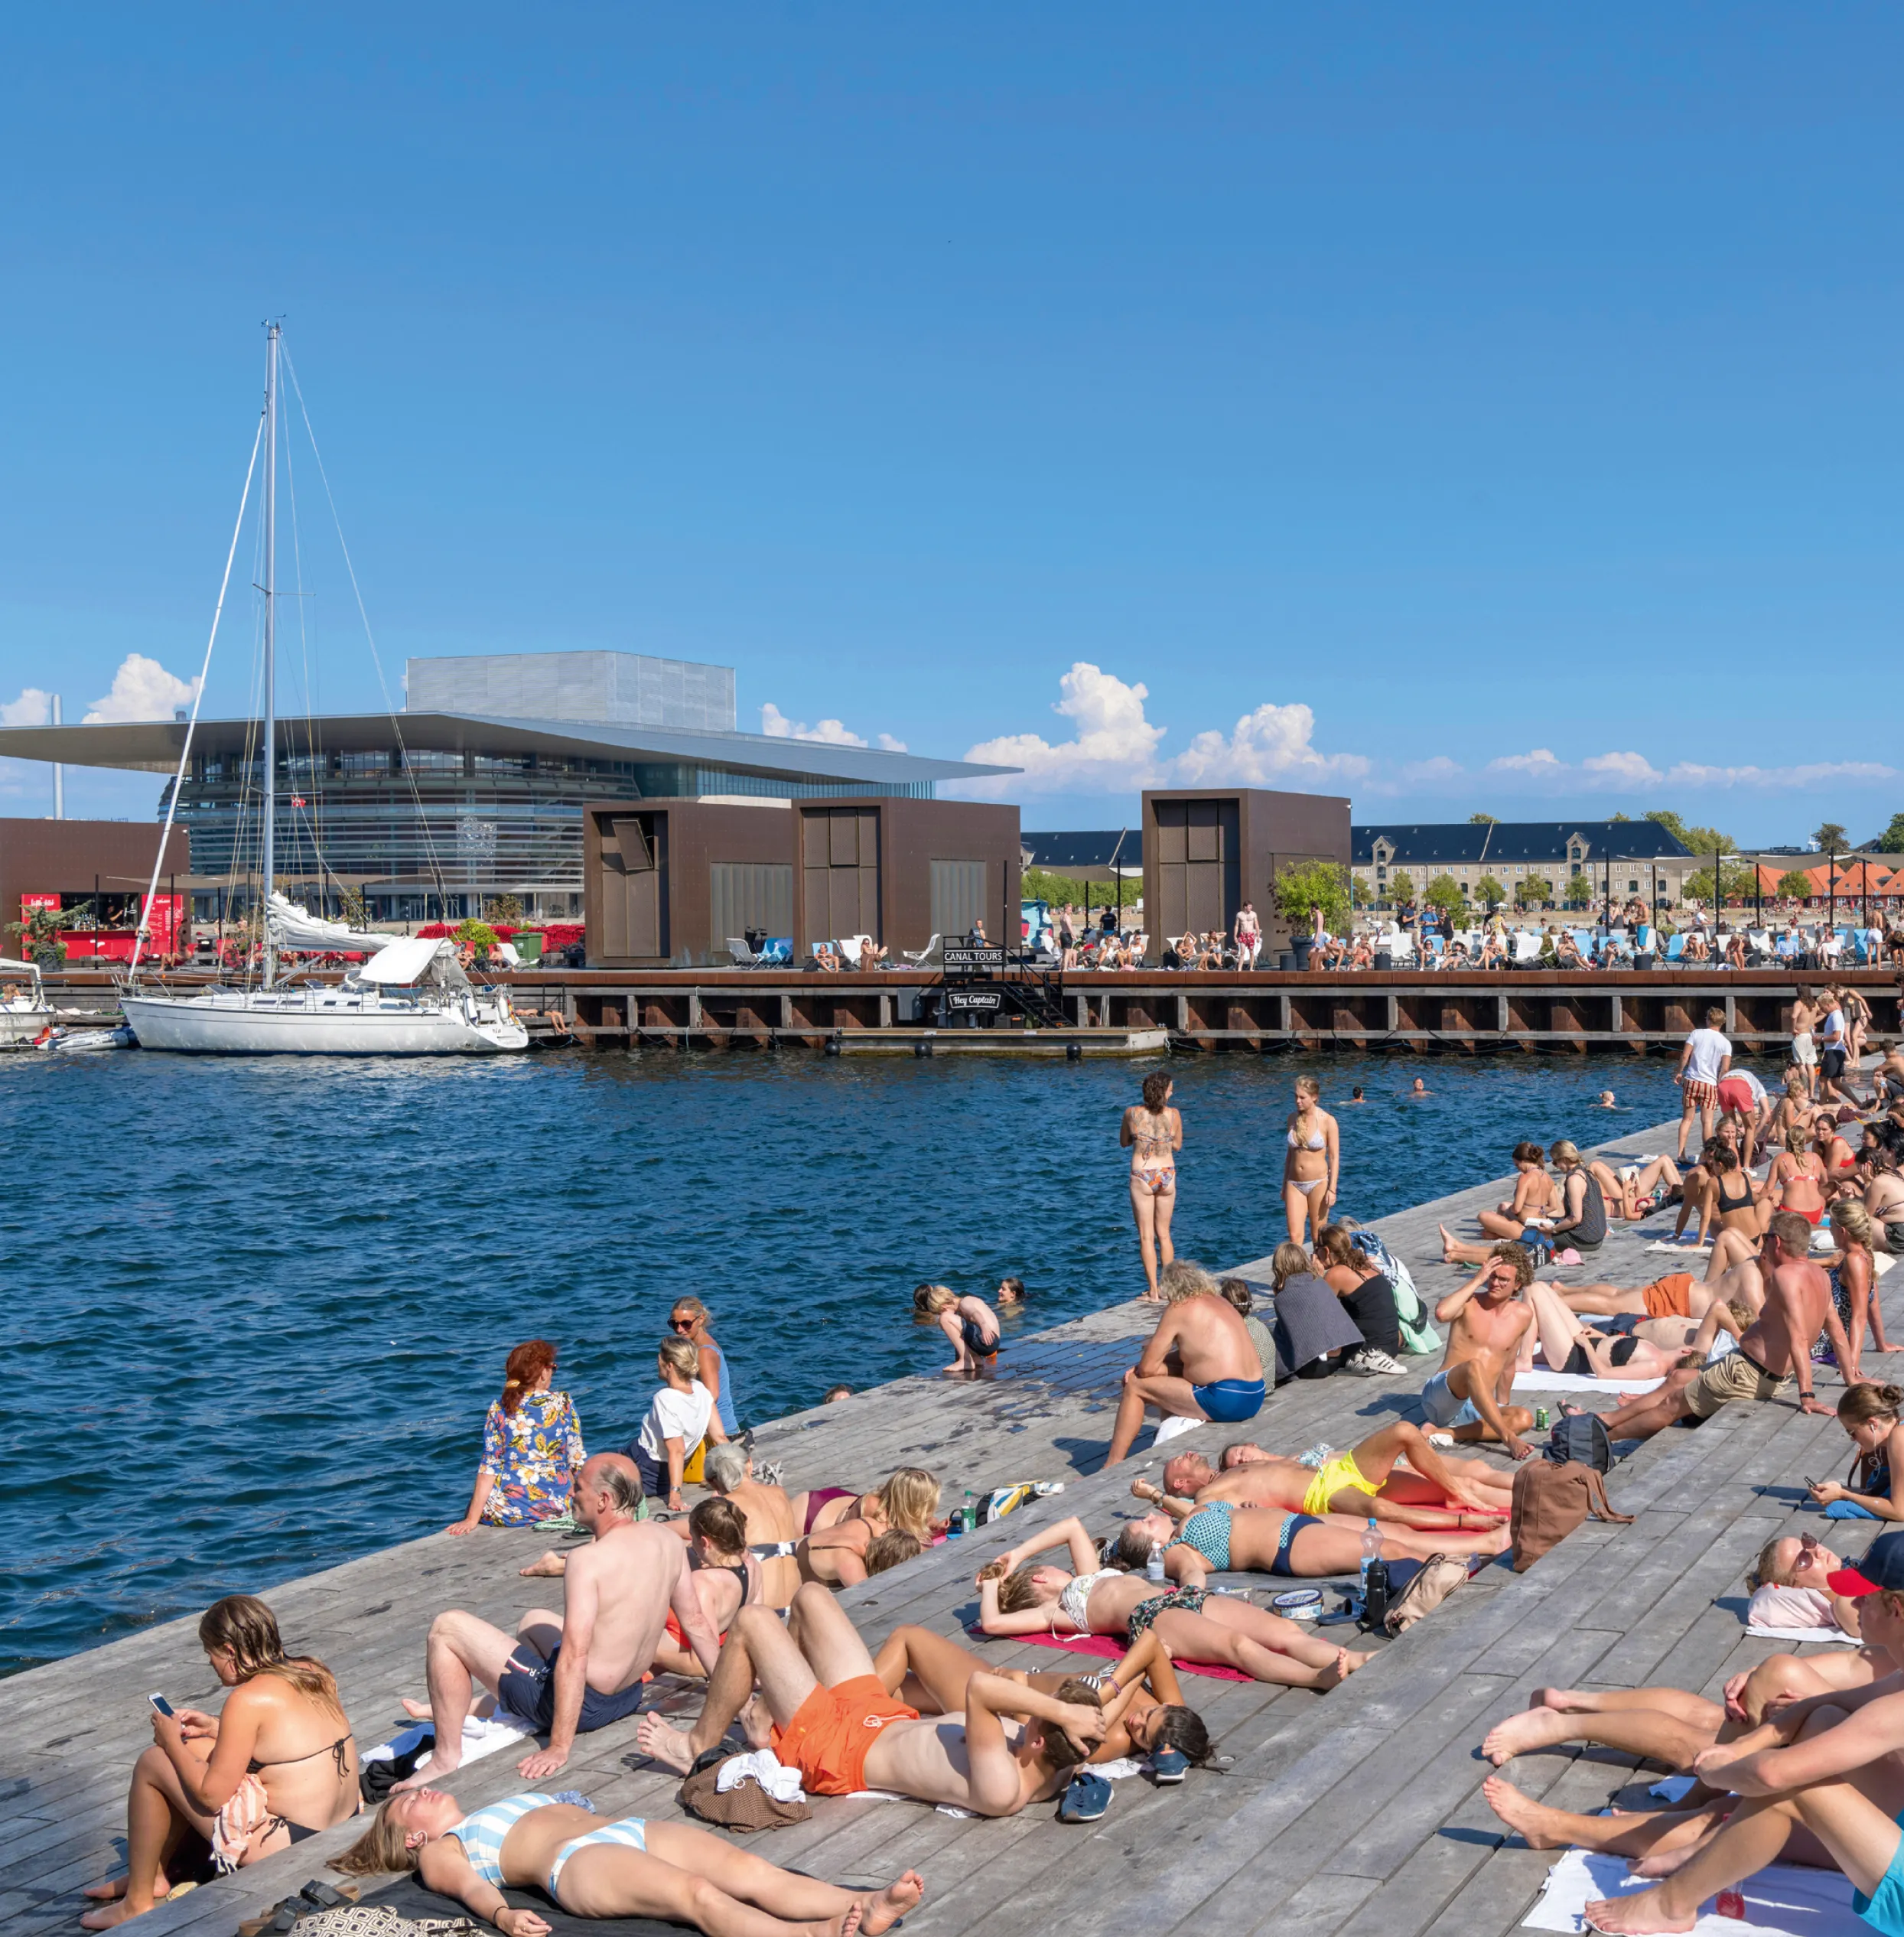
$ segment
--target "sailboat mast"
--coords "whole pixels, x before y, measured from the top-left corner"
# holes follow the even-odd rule
[[[275,829],[276,789],[276,754],[275,622],[275,490],[279,324],[268,324],[267,384],[265,398],[267,466],[265,480],[263,745],[262,886],[263,929],[263,985],[269,988],[275,978],[275,953],[269,928],[269,911],[275,883]]]

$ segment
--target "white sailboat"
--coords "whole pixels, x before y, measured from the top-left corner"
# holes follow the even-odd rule
[[[262,974],[259,985],[174,994],[142,989],[138,976],[158,884],[158,864],[145,900],[122,1008],[142,1048],[199,1053],[407,1056],[509,1052],[527,1047],[527,1031],[512,1013],[506,990],[473,986],[447,939],[376,934],[314,918],[275,890],[274,845],[276,786],[275,540],[279,325],[268,325],[267,384],[261,434],[268,455],[265,483],[262,872],[265,908]],[[369,958],[334,985],[280,978],[280,957],[298,954],[363,953]],[[166,823],[168,834],[187,769],[199,704],[195,697]]]

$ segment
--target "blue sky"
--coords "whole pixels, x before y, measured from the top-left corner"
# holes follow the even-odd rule
[[[1896,734],[1899,422],[1900,19],[1885,8],[1141,8],[494,7],[12,9],[1,25],[0,695],[60,690],[67,714],[155,708],[196,668],[257,409],[262,316],[282,313],[388,668],[415,653],[607,645],[734,665],[743,719],[893,737],[918,752],[1015,757],[1027,826],[1119,825],[1143,785],[1223,779],[1352,793],[1359,819],[1566,815],[1671,806],[1752,842],[1797,839],[1828,815],[1865,837],[1904,805]],[[376,682],[308,470],[298,478],[320,705],[374,708]],[[152,783],[74,773],[68,811],[145,814]],[[211,705],[242,711],[252,668],[245,609],[214,665]],[[5,812],[44,812],[43,769],[0,776]]]

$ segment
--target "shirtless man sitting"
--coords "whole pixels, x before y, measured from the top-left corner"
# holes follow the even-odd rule
[[[1533,1261],[1522,1245],[1499,1243],[1468,1282],[1438,1301],[1434,1316],[1450,1327],[1443,1366],[1424,1386],[1421,1402],[1432,1427],[1449,1431],[1459,1443],[1499,1443],[1516,1460],[1528,1458],[1534,1450],[1519,1436],[1534,1424],[1531,1411],[1509,1403],[1522,1338],[1533,1323],[1533,1312],[1516,1294],[1534,1279]]]
[[[1143,1424],[1147,1409],[1193,1419],[1241,1423],[1261,1410],[1265,1390],[1261,1360],[1242,1320],[1207,1273],[1180,1258],[1160,1275],[1160,1291],[1166,1307],[1133,1369],[1126,1374],[1105,1466],[1118,1463],[1128,1455]],[[1166,1361],[1174,1350],[1181,1364],[1180,1376],[1167,1371]]]
[[[1106,1707],[1064,1700],[990,1672],[974,1673],[964,1686],[962,1726],[943,1716],[926,1717],[888,1693],[865,1643],[829,1590],[808,1583],[796,1594],[787,1625],[766,1608],[743,1608],[722,1651],[699,1719],[684,1732],[653,1713],[643,1717],[636,1740],[642,1753],[685,1775],[699,1755],[718,1744],[744,1708],[750,1745],[770,1747],[783,1763],[797,1770],[811,1795],[848,1795],[867,1789],[886,1789],[991,1816],[1009,1816],[1061,1789],[1119,1716],[1135,1685]],[[761,1688],[759,1704],[749,1706],[757,1678]]]
[[[576,1734],[603,1727],[635,1711],[671,1612],[703,1668],[712,1672],[721,1649],[694,1586],[682,1543],[662,1525],[635,1521],[643,1497],[638,1475],[627,1456],[607,1453],[588,1459],[575,1480],[572,1511],[593,1539],[566,1557],[564,1613],[534,1609],[523,1614],[514,1636],[461,1610],[441,1613],[431,1624],[426,1650],[429,1704],[405,1702],[412,1715],[431,1714],[435,1724],[435,1748],[399,1788],[417,1788],[439,1780],[460,1765],[463,1727],[477,1681],[495,1692],[494,1709],[548,1731],[548,1747],[529,1754],[517,1766],[525,1778],[540,1780],[568,1763]]]
[[[1145,1480],[1132,1483],[1134,1496],[1160,1503],[1168,1496],[1196,1506],[1221,1502],[1319,1516],[1332,1512],[1424,1529],[1464,1527],[1462,1509],[1498,1518],[1511,1509],[1511,1485],[1478,1462],[1443,1460],[1413,1422],[1399,1421],[1379,1430],[1347,1453],[1336,1453],[1318,1470],[1293,1458],[1264,1454],[1216,1472],[1200,1453],[1186,1452],[1166,1462],[1162,1493]]]
[[[1824,1271],[1809,1261],[1811,1226],[1797,1213],[1776,1213],[1761,1242],[1760,1265],[1766,1282],[1766,1301],[1758,1317],[1733,1351],[1700,1370],[1688,1366],[1671,1373],[1658,1392],[1632,1399],[1604,1418],[1609,1434],[1615,1439],[1647,1437],[1683,1418],[1707,1419],[1726,1404],[1743,1398],[1762,1401],[1782,1395],[1795,1379],[1800,1411],[1823,1414],[1829,1411],[1814,1396],[1811,1352],[1821,1329],[1828,1333],[1841,1366],[1850,1362],[1849,1346]]]

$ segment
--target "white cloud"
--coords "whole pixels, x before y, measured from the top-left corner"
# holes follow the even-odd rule
[[[1299,787],[1361,778],[1371,773],[1371,763],[1360,755],[1323,754],[1312,744],[1316,724],[1312,708],[1302,703],[1264,703],[1238,719],[1229,734],[1209,729],[1196,734],[1182,753],[1166,759],[1159,749],[1169,729],[1147,718],[1147,688],[1141,682],[1128,683],[1090,662],[1079,661],[1063,676],[1054,712],[1073,723],[1073,737],[1054,743],[1037,734],[1012,734],[979,743],[965,754],[969,761],[1019,767],[1020,773],[961,789],[997,798],[1037,793],[1124,793],[1172,785],[1296,783]]]
[[[1863,762],[1822,762],[1775,767],[1717,766],[1680,761],[1662,770],[1639,752],[1613,750],[1584,757],[1575,764],[1561,760],[1550,750],[1543,748],[1492,760],[1486,770],[1491,774],[1517,778],[1545,793],[1575,793],[1583,791],[1631,791],[1638,788],[1747,789],[1763,791],[1796,791],[1820,786],[1876,784],[1900,778],[1899,770],[1881,763]]]
[[[1720,767],[1684,762],[1675,764],[1665,776],[1668,783],[1693,786],[1795,789],[1827,783],[1855,784],[1892,782],[1899,778],[1899,770],[1883,763],[1861,762],[1818,763],[1772,768],[1753,767]]]
[[[1541,748],[1522,754],[1499,757],[1488,763],[1487,772],[1501,773],[1517,773],[1531,776],[1543,776],[1561,774],[1567,770],[1564,765],[1551,750]]]
[[[1401,777],[1406,781],[1434,783],[1465,779],[1466,771],[1457,761],[1446,755],[1435,755],[1425,760],[1405,763],[1401,770]]]
[[[761,731],[765,736],[864,748],[869,743],[864,737],[852,732],[838,718],[823,718],[813,726],[789,719],[774,703],[769,702],[761,707]],[[884,731],[877,736],[877,745],[881,750],[906,752],[906,743]]]
[[[48,692],[29,685],[13,701],[0,704],[0,725],[11,728],[42,726],[50,723],[50,695]]]
[[[177,679],[154,659],[135,653],[129,655],[116,672],[109,693],[96,702],[84,716],[84,724],[169,719],[178,706],[190,706],[199,682]]]
[[[1581,762],[1582,770],[1599,784],[1616,786],[1629,786],[1658,784],[1663,777],[1645,757],[1635,752],[1611,752],[1586,758]]]
[[[1161,783],[1163,776],[1156,749],[1168,729],[1151,724],[1145,717],[1146,685],[1126,683],[1088,662],[1076,662],[1059,681],[1061,697],[1052,710],[1075,723],[1075,737],[1054,744],[1034,733],[1006,735],[972,747],[965,757],[972,762],[1011,766],[1024,770],[1010,780],[981,783],[985,792],[1126,792]]]
[[[1361,755],[1323,755],[1312,744],[1316,721],[1311,708],[1299,702],[1280,706],[1266,702],[1238,720],[1229,740],[1214,730],[1199,733],[1170,763],[1179,783],[1191,786],[1220,783],[1259,786],[1292,780],[1310,785],[1363,777],[1369,773],[1371,763]]]

